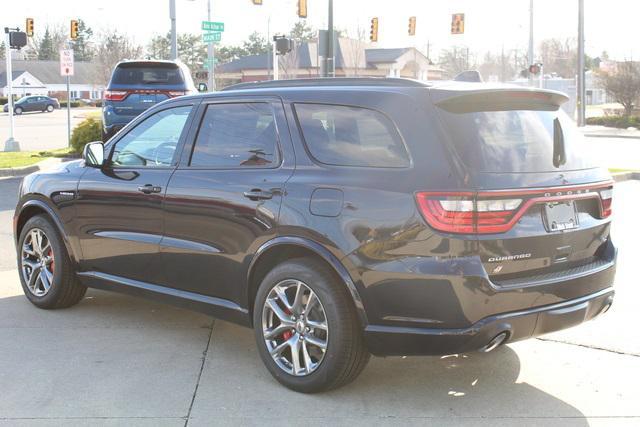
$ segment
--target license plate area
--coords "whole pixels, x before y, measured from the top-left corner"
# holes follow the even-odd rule
[[[577,228],[579,226],[578,219],[574,201],[564,201],[562,202],[550,202],[544,204],[543,217],[546,229],[550,232],[559,231]]]

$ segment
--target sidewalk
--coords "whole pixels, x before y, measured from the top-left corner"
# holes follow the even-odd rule
[[[631,130],[608,127],[602,126],[588,125],[584,127],[578,129],[587,137],[619,138],[625,138],[640,139],[640,130],[635,129]]]

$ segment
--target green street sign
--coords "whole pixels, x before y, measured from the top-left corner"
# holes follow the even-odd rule
[[[202,24],[201,28],[203,31],[207,31],[224,32],[224,24],[223,22],[203,21],[202,20]]]
[[[217,64],[219,60],[215,59],[212,61],[207,61],[203,63],[203,68],[208,69],[210,68],[210,62],[213,62],[213,64]]]
[[[213,32],[209,33],[205,33],[202,35],[202,39],[204,43],[211,43],[220,42],[221,40],[222,33],[220,32]]]

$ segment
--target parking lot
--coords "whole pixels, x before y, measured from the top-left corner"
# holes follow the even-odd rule
[[[15,139],[19,141],[21,150],[26,151],[53,150],[54,149],[63,148],[67,146],[67,109],[63,109],[55,110],[51,113],[31,112],[14,117],[14,131]],[[72,129],[83,120],[88,113],[100,111],[98,108],[85,107],[71,109],[71,127]],[[0,142],[4,143],[9,135],[9,126],[8,113],[0,113]]]
[[[82,303],[68,310],[46,311],[34,308],[23,296],[16,271],[10,226],[19,179],[0,179],[0,382],[3,392],[0,402],[0,425],[150,425],[254,425],[272,423],[287,425],[461,425],[634,426],[640,424],[638,380],[640,373],[640,336],[634,327],[637,322],[636,302],[640,299],[634,265],[640,233],[636,218],[640,205],[640,181],[621,182],[616,188],[614,238],[620,248],[616,300],[610,312],[593,322],[550,336],[504,346],[489,354],[476,353],[438,357],[374,358],[355,383],[334,392],[317,395],[295,394],[276,383],[263,366],[256,351],[252,331],[199,314],[135,298],[90,290]]]

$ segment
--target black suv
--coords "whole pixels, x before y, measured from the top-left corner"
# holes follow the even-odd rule
[[[14,222],[21,281],[27,298],[39,308],[60,308],[79,303],[88,287],[118,291],[180,304],[254,329],[259,353],[271,374],[284,385],[300,392],[315,392],[341,386],[359,375],[371,355],[432,355],[491,350],[497,346],[575,325],[606,311],[612,303],[616,253],[609,234],[613,183],[607,171],[593,166],[584,158],[579,134],[560,106],[567,98],[556,91],[456,82],[429,85],[402,79],[313,79],[309,80],[241,84],[219,93],[170,99],[141,114],[107,144],[91,143],[85,147],[84,159],[24,178]]]

